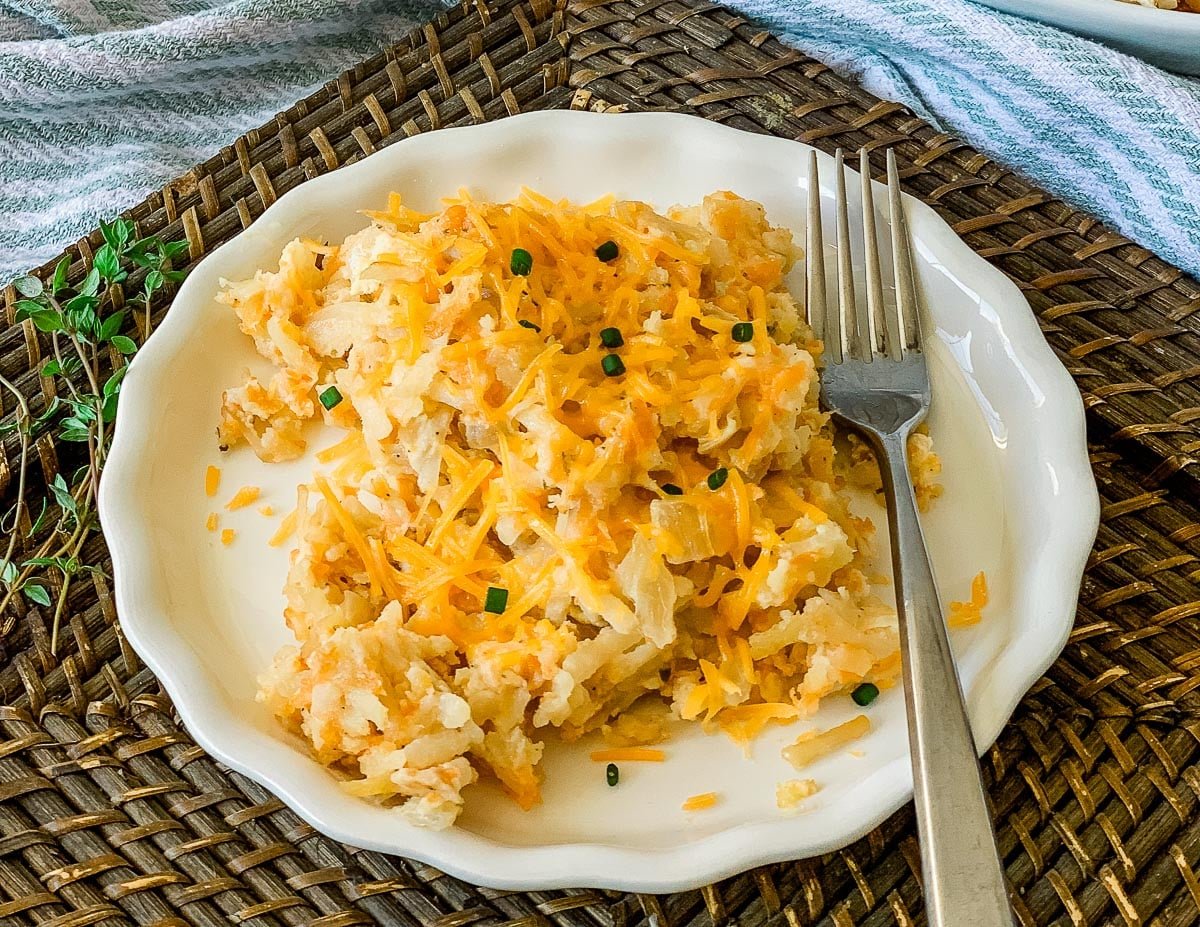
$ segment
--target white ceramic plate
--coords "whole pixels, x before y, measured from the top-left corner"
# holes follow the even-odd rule
[[[979,3],[1013,14],[1047,23],[1109,45],[1144,59],[1165,69],[1185,74],[1200,74],[1200,14],[1181,13],[1112,0],[974,0]]]
[[[126,378],[114,442],[101,490],[101,515],[114,560],[116,597],[125,634],[169,692],[190,732],[211,754],[268,787],[318,829],[349,844],[418,858],[474,882],[509,888],[594,886],[643,891],[680,891],[760,864],[828,852],[867,832],[911,796],[902,690],[892,688],[869,709],[875,728],[856,748],[822,760],[810,771],[823,788],[798,816],[786,817],[775,807],[775,784],[794,775],[778,750],[809,723],[764,734],[749,760],[728,740],[685,725],[669,746],[668,763],[623,766],[620,788],[608,788],[585,743],[547,749],[543,805],[525,813],[487,783],[469,787],[466,811],[457,826],[440,833],[412,828],[395,813],[349,796],[255,700],[256,678],[288,636],[281,618],[287,551],[265,545],[276,524],[250,507],[221,518],[240,533],[228,549],[204,528],[205,517],[242,484],[257,484],[278,512],[290,510],[297,482],[310,478],[312,460],[266,466],[245,449],[224,456],[222,490],[213,500],[203,494],[205,465],[219,461],[214,436],[221,390],[263,366],[229,310],[213,301],[221,278],[239,279],[274,265],[284,243],[298,235],[339,239],[365,222],[355,211],[380,205],[392,189],[420,209],[465,185],[481,197],[508,198],[524,183],[551,195],[587,200],[611,192],[665,207],[726,188],[764,203],[773,222],[790,225],[803,242],[805,146],[680,115],[547,112],[413,137],[283,196],[250,229],[206,258],[183,285],[165,322],[135,359]],[[969,250],[929,208],[909,200],[921,285],[933,315],[930,354],[935,400],[930,424],[945,464],[945,494],[926,524],[936,566],[947,599],[965,598],[972,575],[986,569],[993,598],[984,623],[955,638],[978,743],[991,745],[1025,690],[1048,668],[1068,638],[1082,569],[1098,522],[1098,498],[1085,451],[1083,410],[1076,388],[1043,339],[1018,288]],[[690,816],[679,809],[684,797],[707,790],[723,793],[717,808]],[[811,722],[824,727],[849,717],[855,705],[836,698]],[[827,216],[832,217],[832,161],[822,156]],[[336,435],[317,433],[309,447],[326,447]]]

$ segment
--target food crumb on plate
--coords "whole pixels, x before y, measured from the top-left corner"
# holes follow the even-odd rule
[[[658,700],[643,699],[601,727],[601,734],[608,747],[646,747],[661,743],[669,739],[670,735],[668,710],[665,704]]]
[[[776,789],[776,804],[779,809],[787,811],[797,810],[803,800],[819,792],[819,787],[814,779],[792,779],[777,783]]]

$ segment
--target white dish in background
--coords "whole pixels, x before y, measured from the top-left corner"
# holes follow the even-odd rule
[[[101,517],[114,560],[116,597],[125,635],[166,687],[192,736],[213,755],[271,789],[317,829],[353,845],[415,857],[476,883],[518,889],[587,885],[635,891],[681,891],[761,864],[831,851],[870,830],[912,795],[902,691],[893,687],[870,708],[874,729],[855,748],[823,759],[808,771],[823,787],[798,816],[786,817],[775,807],[775,783],[796,776],[778,751],[801,730],[842,721],[857,710],[849,698],[832,699],[811,722],[771,730],[757,741],[750,761],[727,738],[682,725],[664,764],[625,764],[618,789],[606,787],[603,768],[588,760],[589,743],[548,748],[543,805],[524,813],[491,785],[472,786],[459,824],[441,833],[413,828],[392,812],[343,793],[330,774],[255,701],[256,678],[289,636],[281,619],[287,551],[266,546],[276,523],[250,507],[222,517],[239,535],[227,549],[204,526],[205,517],[242,484],[256,484],[279,513],[292,508],[295,484],[311,475],[311,457],[283,465],[263,465],[245,448],[219,457],[214,441],[221,390],[239,382],[245,368],[265,369],[229,309],[214,302],[220,278],[240,279],[275,264],[283,244],[299,234],[337,241],[366,222],[354,211],[379,206],[394,189],[418,209],[463,186],[486,198],[510,198],[523,183],[548,194],[586,200],[611,192],[664,207],[726,188],[764,203],[773,222],[789,225],[803,242],[806,146],[681,115],[545,112],[416,136],[286,194],[245,232],[204,259],[182,286],[167,319],[135,359],[126,378],[113,447],[101,488]],[[945,494],[925,524],[945,598],[966,598],[972,575],[986,569],[993,597],[983,624],[954,636],[976,736],[982,746],[991,745],[1023,694],[1059,654],[1072,625],[1080,576],[1097,527],[1098,500],[1086,453],[1083,410],[1076,388],[1045,342],[1019,289],[964,245],[930,208],[908,199],[920,282],[932,314],[933,435],[945,463]],[[679,808],[685,797],[708,790],[724,794],[716,809],[688,815]],[[203,492],[205,466],[221,462],[222,492],[210,500]],[[832,218],[832,159],[822,155],[825,215]],[[331,444],[332,434],[311,436],[311,450]],[[800,292],[801,267],[791,281]]]
[[[1113,0],[973,0],[979,3],[1009,13],[1049,24],[1114,47],[1168,70],[1186,74],[1200,74],[1200,14],[1166,10]]]

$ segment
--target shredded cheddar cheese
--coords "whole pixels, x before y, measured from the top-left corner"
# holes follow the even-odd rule
[[[273,547],[279,547],[288,540],[294,532],[298,516],[296,510],[294,510],[283,518],[276,531],[268,541],[268,544]]]
[[[851,515],[835,462],[831,426],[818,404],[819,349],[784,282],[798,254],[788,231],[770,225],[761,206],[724,192],[661,214],[644,203],[603,200],[579,206],[526,191],[510,203],[485,203],[461,192],[433,214],[419,214],[394,195],[362,230],[331,246],[300,239],[285,246],[277,267],[228,285],[220,296],[276,372],[225,391],[218,439],[230,448],[246,444],[266,463],[294,459],[305,452],[305,427],[315,419],[345,433],[316,452],[316,471],[269,543],[291,545],[284,617],[297,643],[281,651],[262,681],[261,698],[286,727],[305,738],[320,762],[349,772],[349,793],[394,803],[418,825],[448,827],[463,807],[462,789],[481,775],[493,776],[523,808],[539,801],[542,740],[550,731],[569,742],[601,730],[629,745],[590,753],[597,762],[663,762],[661,725],[613,723],[643,697],[746,745],[767,726],[811,715],[823,698],[844,693],[866,679],[885,683],[897,673],[895,616],[865,581],[870,524]],[[249,504],[249,486],[231,499]]]
[[[211,497],[215,496],[219,488],[221,473],[221,469],[213,465],[209,465],[206,469],[205,474],[205,490],[206,496]]]
[[[858,715],[846,722],[824,731],[811,730],[800,734],[794,742],[782,750],[783,755],[795,768],[800,769],[860,738],[868,733],[871,727],[869,719],[864,715]]]
[[[947,618],[947,625],[952,628],[958,628],[970,626],[978,623],[982,617],[982,610],[988,603],[988,588],[985,574],[982,570],[974,578],[971,585],[971,598],[965,602],[954,601],[950,603]]]
[[[220,531],[220,540],[223,546],[228,546],[232,543],[236,536],[236,530],[227,528]]]
[[[663,762],[666,758],[665,752],[657,749],[640,747],[626,747],[624,748],[613,748],[594,751],[590,754],[590,759],[595,762]]]
[[[265,517],[270,517],[274,515],[275,511],[273,506],[269,504],[258,507],[258,512]]]
[[[226,504],[226,510],[233,511],[242,508],[252,503],[257,500],[260,494],[260,488],[256,486],[244,486],[237,491]]]
[[[214,532],[218,529],[219,517],[216,512],[212,512],[207,516],[205,524],[206,528],[209,532]]]
[[[694,795],[687,798],[681,806],[683,811],[688,812],[693,812],[708,809],[716,805],[719,801],[719,797],[718,793],[712,792],[707,792]]]

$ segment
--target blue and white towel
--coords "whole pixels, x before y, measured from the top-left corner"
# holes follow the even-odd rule
[[[388,44],[439,9],[438,0],[0,0],[0,282],[47,259],[69,242],[329,79],[338,71]],[[1200,278],[1200,81],[1169,74],[1105,47],[960,0],[731,0],[789,42],[857,78],[878,95],[899,101]]]

